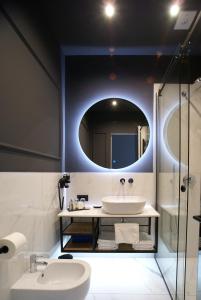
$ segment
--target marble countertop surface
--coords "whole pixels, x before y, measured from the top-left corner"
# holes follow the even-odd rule
[[[90,209],[84,210],[71,211],[65,210],[61,211],[58,215],[58,217],[93,217],[116,218],[120,217],[120,218],[124,217],[129,218],[133,218],[133,217],[137,218],[150,217],[158,217],[161,215],[150,205],[146,205],[143,212],[139,214],[132,215],[128,214],[120,215],[116,215],[107,213],[101,208],[95,208],[91,207]]]

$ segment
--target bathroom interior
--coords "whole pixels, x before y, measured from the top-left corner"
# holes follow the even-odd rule
[[[201,300],[201,203],[201,5],[200,0],[184,0],[178,1],[162,0],[123,0],[25,1],[1,0],[0,5],[0,232],[0,300],[169,300]]]

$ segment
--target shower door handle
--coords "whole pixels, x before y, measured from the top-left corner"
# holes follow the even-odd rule
[[[186,192],[186,190],[187,186],[192,185],[192,184],[194,181],[193,175],[192,177],[191,175],[189,176],[187,175],[183,177],[183,186],[182,184],[180,188],[181,192]]]
[[[181,191],[182,192],[186,192],[186,186],[185,185],[181,185],[181,189],[180,187]]]
[[[187,175],[183,177],[183,182],[184,186],[186,186],[190,184],[192,184],[193,178],[194,177],[190,175],[190,176]]]

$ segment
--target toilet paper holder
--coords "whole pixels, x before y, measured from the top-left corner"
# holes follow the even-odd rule
[[[26,242],[26,238],[22,233],[18,232],[14,232],[4,237],[0,238],[0,260],[5,260],[13,258],[13,257],[21,252],[23,248],[27,241]]]
[[[0,254],[3,254],[8,253],[9,249],[7,246],[3,246],[1,247],[0,248]]]

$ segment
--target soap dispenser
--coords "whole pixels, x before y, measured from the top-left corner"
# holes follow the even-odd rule
[[[73,200],[73,210],[77,210],[78,209],[77,200]]]
[[[82,209],[85,209],[85,198],[81,198],[80,200],[82,204],[81,207],[82,205]]]
[[[69,211],[73,211],[73,200],[71,199],[69,203]]]

